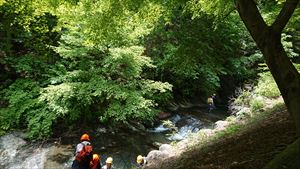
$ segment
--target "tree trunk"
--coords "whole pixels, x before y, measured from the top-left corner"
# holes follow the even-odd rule
[[[265,23],[258,10],[254,0],[237,0],[236,4],[239,14],[250,33],[259,48],[263,54],[267,65],[269,68],[274,78],[281,93],[288,110],[293,119],[295,123],[298,135],[300,135],[300,75],[295,68],[284,50],[283,46],[281,42],[281,34],[284,27],[287,23],[293,12],[297,6],[299,0],[288,0],[282,9],[275,22],[270,27]]]
[[[275,80],[283,98],[289,112],[293,119],[295,123],[298,135],[300,135],[300,75],[292,64],[285,51],[280,41],[280,35],[278,39],[274,34],[271,29],[268,37],[266,37],[266,43],[260,47],[265,59],[268,66]]]

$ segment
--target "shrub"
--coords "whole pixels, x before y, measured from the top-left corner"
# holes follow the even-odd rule
[[[262,98],[259,97],[254,99],[252,100],[251,100],[250,104],[250,108],[252,112],[257,112],[261,110],[264,106],[264,102]]]
[[[268,98],[275,98],[280,96],[280,92],[270,72],[263,72],[265,73],[261,73],[260,76],[258,84],[256,88],[255,87],[255,92],[258,94]]]
[[[242,91],[238,97],[234,100],[234,103],[238,105],[249,105],[251,97],[251,92],[246,90]]]

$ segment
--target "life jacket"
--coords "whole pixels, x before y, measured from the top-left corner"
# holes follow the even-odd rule
[[[91,144],[89,144],[79,143],[83,145],[82,149],[76,154],[75,159],[82,164],[84,164],[89,165],[89,164],[92,159],[93,152],[93,148]]]

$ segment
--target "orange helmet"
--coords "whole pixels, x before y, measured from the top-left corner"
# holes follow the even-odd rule
[[[93,161],[99,161],[100,159],[99,155],[97,154],[93,154]]]
[[[83,134],[80,139],[80,141],[90,141],[89,135],[87,134]]]

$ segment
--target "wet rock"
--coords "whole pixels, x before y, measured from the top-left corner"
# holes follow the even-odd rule
[[[11,162],[14,161],[16,156],[17,156],[19,149],[23,146],[27,144],[27,142],[22,138],[17,134],[19,133],[12,133],[14,134],[9,134],[5,135],[0,138],[0,158],[0,164],[3,165],[7,165]]]
[[[22,168],[29,169],[38,169],[43,168],[43,169],[47,166],[45,164],[46,158],[46,154],[48,150],[44,148],[39,148],[35,150],[34,149],[33,153],[30,154],[30,156],[26,158],[24,162],[21,164]]]
[[[157,147],[155,148],[159,148],[162,144],[163,143],[155,142],[151,144],[153,145],[151,146]]]
[[[177,133],[173,135],[168,138],[169,140],[176,141],[180,141],[184,139],[184,136]]]
[[[168,112],[160,112],[157,116],[158,119],[160,120],[164,120],[170,117],[171,117],[172,114]]]
[[[146,131],[146,129],[144,125],[138,122],[131,122],[125,127],[129,129],[129,131],[138,132],[142,132]]]
[[[70,163],[71,163],[74,151],[72,147],[70,146],[62,146],[56,147],[58,146],[53,146],[51,147],[50,147],[46,155],[44,169],[61,168],[62,168],[63,163],[66,161],[70,161]],[[68,166],[68,164],[65,164],[65,166]]]

